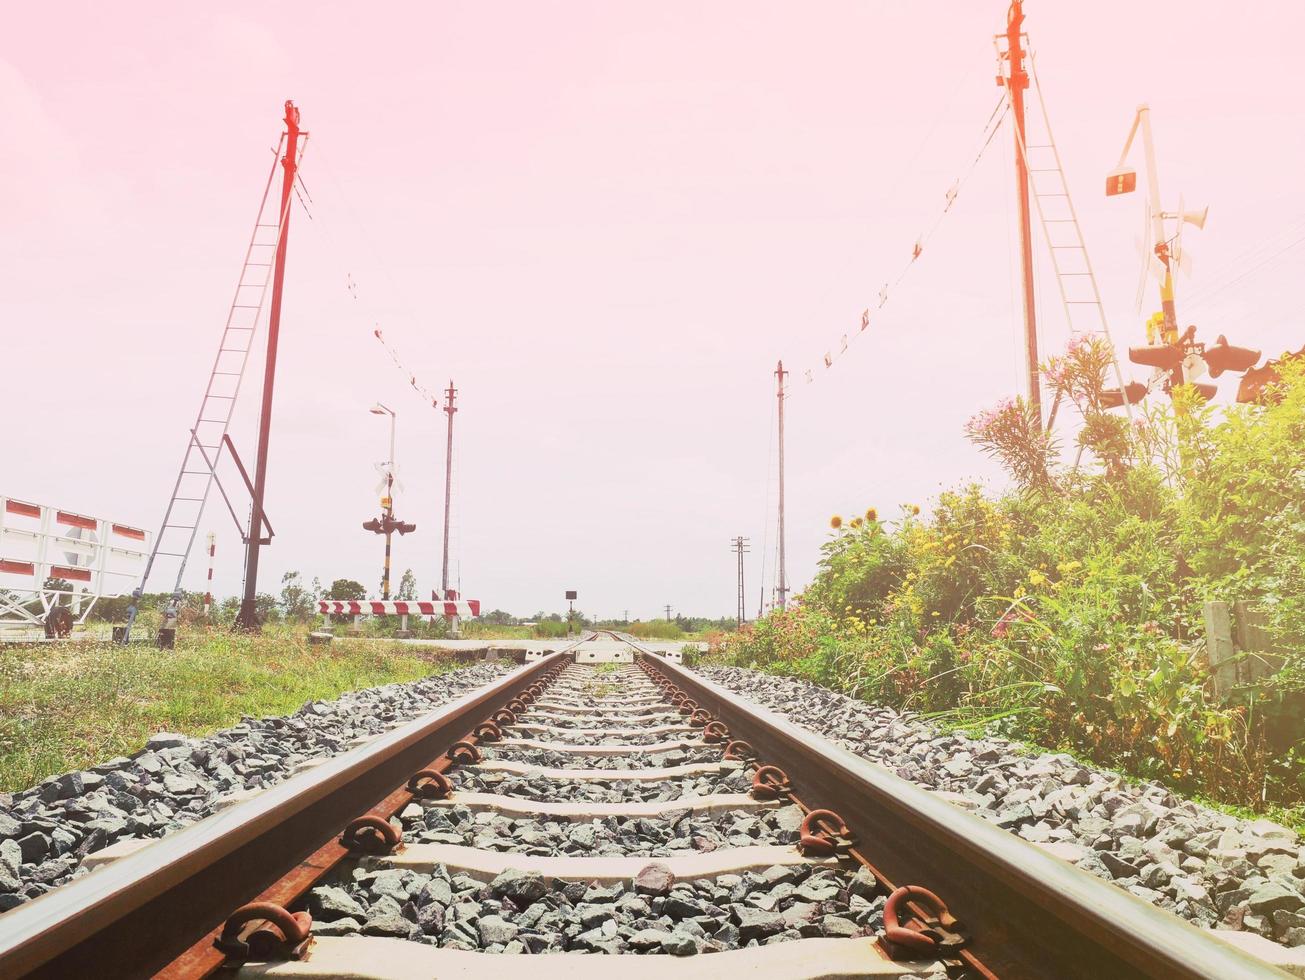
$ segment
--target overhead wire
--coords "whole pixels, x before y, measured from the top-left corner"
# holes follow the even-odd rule
[[[978,147],[965,168],[946,191],[944,204],[928,229],[916,239],[909,258],[895,277],[885,282],[879,293],[875,310],[881,309],[887,304],[891,288],[895,289],[903,280],[935,235],[944,218],[952,211],[961,191],[972,175],[991,144],[1009,111],[1009,104],[1004,91],[984,125]],[[869,329],[872,317],[870,306],[862,311],[859,330],[843,333],[836,354],[831,346],[823,356],[824,367],[828,369],[849,350],[852,343]],[[808,385],[814,381],[814,368],[799,369]],[[791,397],[791,388],[787,388],[785,397]]]
[[[1280,231],[1268,239],[1260,241],[1243,251],[1226,263],[1221,271],[1235,278],[1240,278],[1243,270],[1238,268],[1247,262],[1254,263],[1270,253],[1276,254],[1284,249],[1278,248],[1283,242],[1305,231],[1305,217],[1285,225]],[[1193,291],[1185,298],[1192,303],[1203,301],[1207,295],[1227,284],[1228,280],[1209,282]]]
[[[1292,250],[1305,243],[1305,236],[1301,236],[1289,244],[1276,251],[1233,279],[1197,295],[1194,299],[1186,304],[1185,314],[1205,307],[1216,297],[1221,295],[1234,286],[1244,281],[1280,259]]]

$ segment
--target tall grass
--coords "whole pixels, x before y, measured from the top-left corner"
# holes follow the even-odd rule
[[[237,723],[242,716],[289,714],[308,701],[333,698],[347,691],[443,673],[455,665],[451,659],[432,659],[397,644],[373,640],[339,640],[327,645],[308,645],[302,630],[278,628],[257,636],[202,629],[183,630],[173,651],[138,645],[124,647],[106,643],[82,643],[0,646],[0,790],[20,790],[49,776],[138,751],[151,734],[164,729],[198,737]]]

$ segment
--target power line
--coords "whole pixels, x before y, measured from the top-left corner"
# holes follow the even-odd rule
[[[1305,235],[1273,253],[1237,277],[1214,289],[1206,292],[1193,302],[1186,305],[1185,314],[1189,314],[1194,310],[1205,307],[1216,297],[1279,259],[1293,249],[1305,242]]]

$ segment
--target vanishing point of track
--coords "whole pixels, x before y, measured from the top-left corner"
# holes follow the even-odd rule
[[[749,970],[774,977],[927,976],[980,977],[1268,977],[1282,974],[1155,908],[746,701],[629,637],[590,633],[562,650],[521,666],[500,680],[26,904],[0,920],[0,977],[284,976],[563,976],[722,976]],[[720,907],[685,923],[678,942],[703,934],[701,949],[712,956],[598,955],[499,956],[391,938],[313,935],[309,893],[359,866],[446,870],[487,882],[511,868],[539,872],[552,889],[574,882],[619,885],[653,865],[662,883],[639,891],[664,896],[674,882],[781,882],[790,903],[794,879],[810,873],[824,891],[808,892],[810,916],[764,945],[746,941],[753,918],[774,922],[778,889],[765,902],[746,896],[714,939],[704,931],[726,914]],[[503,813],[545,813],[559,821],[653,818],[677,808],[708,818],[783,809],[796,816],[783,842],[685,848],[662,857],[515,854],[406,839],[398,815],[457,805]],[[740,770],[749,777],[750,793],[628,803],[536,802],[465,791],[459,779],[475,771],[525,774],[537,779],[648,782]],[[551,767],[512,761],[512,752],[603,758],[606,768]],[[685,753],[690,763],[673,769],[619,769],[623,761],[669,751]],[[655,898],[650,910],[670,922]]]

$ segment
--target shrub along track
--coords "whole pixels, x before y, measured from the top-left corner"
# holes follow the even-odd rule
[[[776,977],[907,976],[1259,977],[1283,975],[1170,915],[1053,858],[616,634],[589,636],[464,698],[12,911],[0,927],[0,976],[201,977],[237,965],[241,977],[385,977],[510,975],[515,970],[541,976],[716,976],[761,969]],[[567,953],[624,954],[619,966],[601,956],[484,959],[492,953]],[[608,656],[625,663],[593,667]]]

